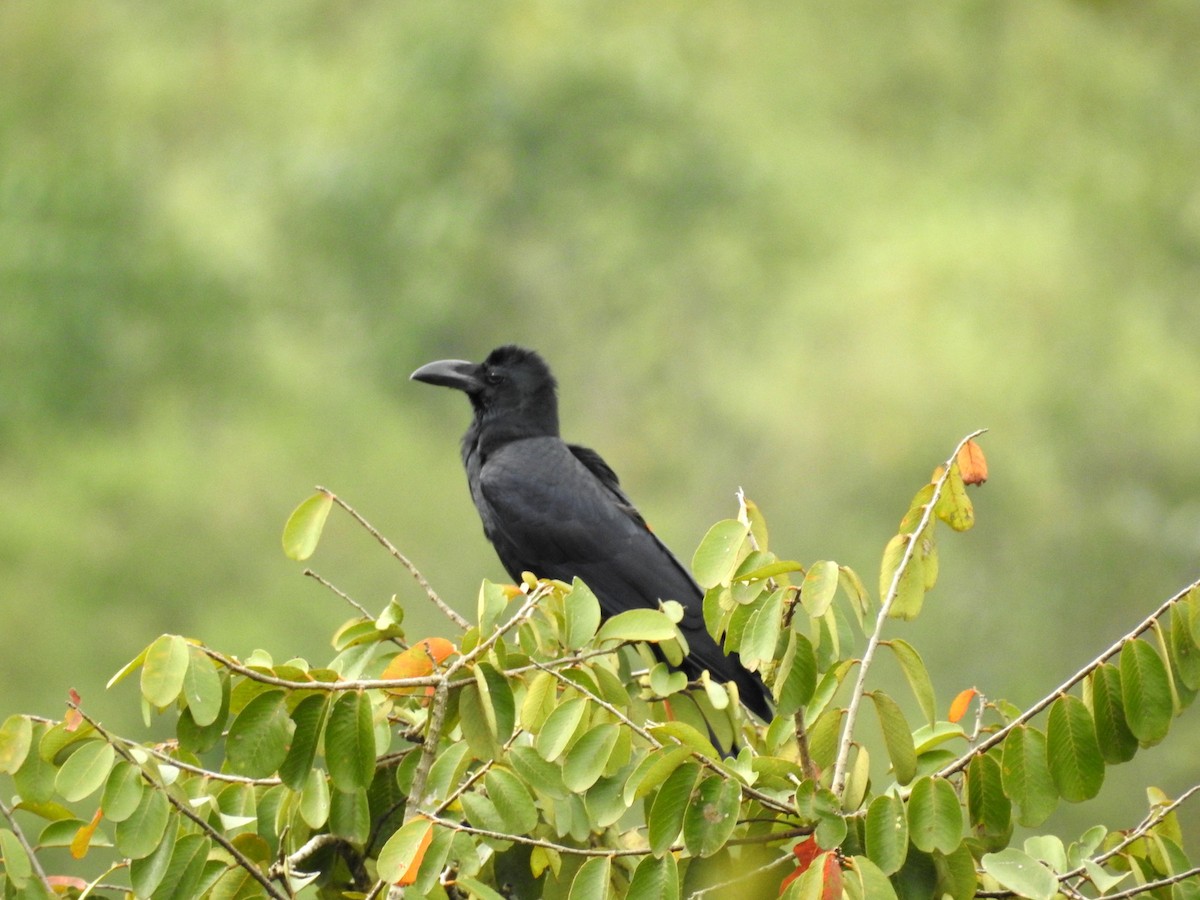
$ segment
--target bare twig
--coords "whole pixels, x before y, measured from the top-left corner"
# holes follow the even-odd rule
[[[841,798],[844,788],[850,751],[858,713],[865,691],[865,683],[876,651],[881,641],[883,630],[899,591],[901,581],[917,549],[919,537],[935,515],[935,508],[961,449],[970,441],[984,433],[987,429],[980,429],[963,438],[945,463],[942,473],[934,483],[934,490],[923,510],[920,520],[909,533],[909,540],[885,596],[882,599],[875,626],[863,655],[843,726],[831,786],[833,793]]]
[[[342,599],[363,616],[368,619],[375,619],[366,608],[312,569],[307,568],[301,573],[305,576],[313,579],[336,595]]]
[[[319,486],[315,489],[328,495],[332,501],[342,508],[388,551],[409,573],[424,591],[431,602],[456,625],[463,629],[467,629],[470,623],[456,611],[443,601],[427,580],[411,561],[383,535],[352,507],[338,496],[324,487]]]

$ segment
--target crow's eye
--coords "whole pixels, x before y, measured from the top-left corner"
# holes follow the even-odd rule
[[[500,384],[505,380],[502,374],[494,370],[490,370],[485,374],[484,379],[487,384],[491,386],[496,386]]]

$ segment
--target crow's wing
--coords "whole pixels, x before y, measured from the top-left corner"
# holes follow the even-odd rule
[[[702,611],[703,593],[682,564],[648,527],[622,490],[613,471],[595,451],[568,445],[554,437],[537,437],[510,442],[491,454],[479,470],[478,484],[471,487],[486,531],[508,573],[517,580],[524,570],[543,577],[569,581],[577,575],[594,591],[607,617],[632,608],[656,608],[660,600],[677,600],[686,612],[680,627],[690,647],[683,669],[693,676],[706,668],[719,680],[737,682],[742,699],[758,714],[769,717],[762,681],[742,667],[735,656],[726,655],[706,631]]]

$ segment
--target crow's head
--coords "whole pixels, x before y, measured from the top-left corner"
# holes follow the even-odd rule
[[[544,360],[534,351],[514,345],[506,345],[493,350],[481,364],[458,360],[441,360],[424,365],[409,376],[414,380],[461,390],[469,397],[478,420],[483,424],[503,422],[510,426],[521,425],[521,430],[531,434],[558,434],[556,382]]]

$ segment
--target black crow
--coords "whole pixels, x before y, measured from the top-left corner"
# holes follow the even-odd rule
[[[766,687],[758,676],[742,667],[735,654],[725,654],[705,628],[702,612],[703,592],[678,559],[650,529],[622,489],[614,472],[596,452],[560,439],[555,379],[543,359],[532,350],[510,345],[495,349],[482,364],[456,360],[434,361],[414,371],[411,379],[464,391],[475,413],[460,447],[470,490],[487,535],[509,575],[519,582],[523,573],[570,582],[576,575],[595,593],[606,617],[632,608],[657,608],[660,600],[677,600],[686,610],[680,626],[690,649],[680,668],[692,678],[707,669],[716,680],[737,683],[741,700],[761,718],[770,719]]]

